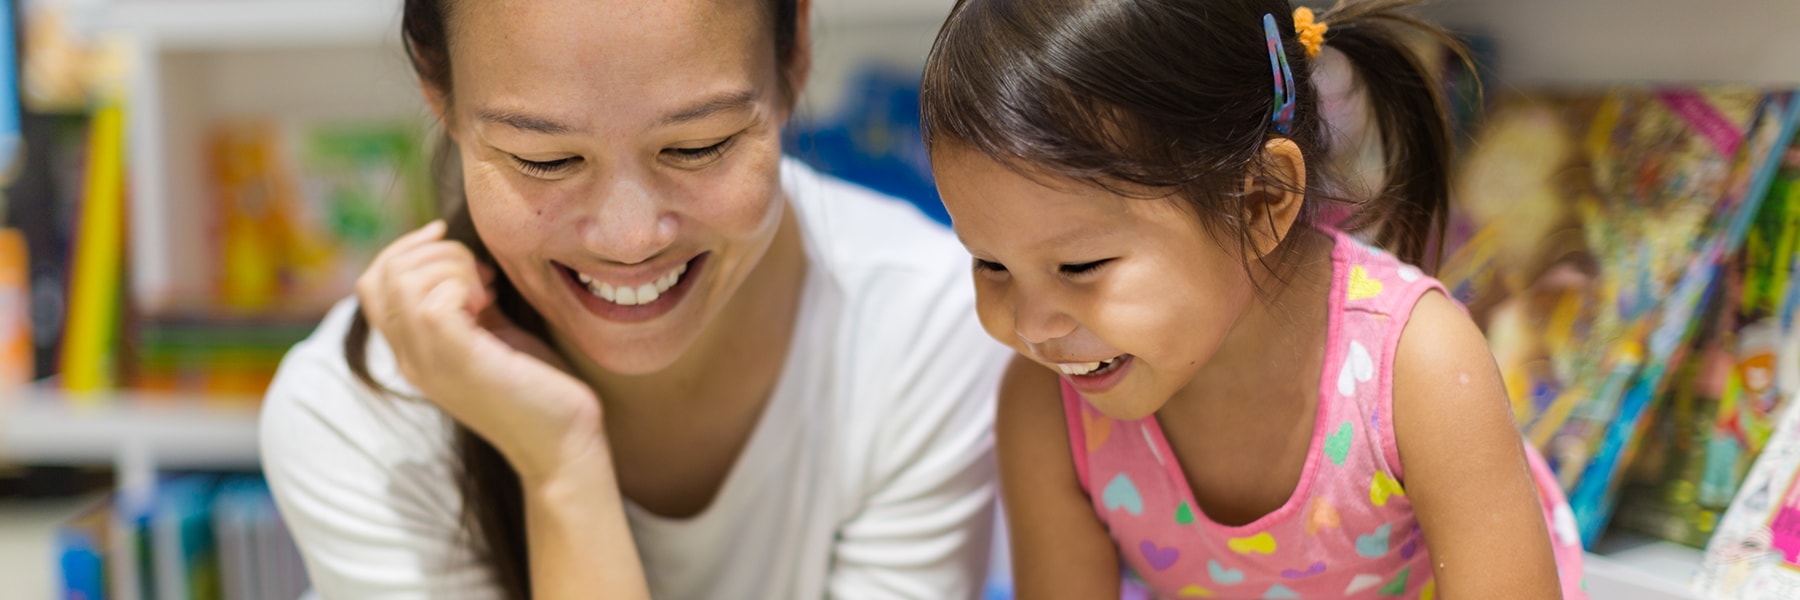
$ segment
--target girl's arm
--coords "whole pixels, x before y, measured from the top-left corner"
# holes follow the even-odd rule
[[[1003,501],[1008,520],[1016,596],[1020,598],[1065,598],[1085,600],[1120,597],[1119,555],[1078,482],[1071,455],[1057,377],[1043,367],[1022,358],[1015,358],[1006,373],[1001,386],[996,430]]]
[[[1405,494],[1417,514],[1432,560],[1438,598],[1559,599],[1559,582],[1545,521],[1498,370],[1483,336],[1471,320],[1439,293],[1427,293],[1418,303],[1402,335],[1394,364],[1393,415],[1396,440],[1403,468]]]

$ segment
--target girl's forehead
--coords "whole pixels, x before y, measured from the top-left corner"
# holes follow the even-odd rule
[[[997,161],[974,152],[934,155],[934,167],[944,202],[951,213],[957,233],[971,250],[997,252],[1031,249],[1073,249],[1150,236],[1158,237],[1192,231],[1191,218],[1169,199],[1131,197],[1077,181],[1024,175]]]

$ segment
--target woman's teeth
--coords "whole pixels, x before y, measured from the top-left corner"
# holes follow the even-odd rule
[[[1084,376],[1093,374],[1101,370],[1112,367],[1118,363],[1123,356],[1122,355],[1106,361],[1097,362],[1077,363],[1058,363],[1058,366],[1062,373],[1073,376]]]
[[[648,304],[655,301],[664,293],[679,283],[682,277],[688,270],[687,264],[683,263],[673,270],[665,274],[654,282],[633,287],[627,286],[614,286],[608,283],[595,280],[588,275],[576,272],[577,280],[594,295],[606,301],[623,306],[634,306]]]

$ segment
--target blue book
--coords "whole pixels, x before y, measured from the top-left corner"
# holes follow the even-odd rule
[[[111,503],[102,501],[85,510],[72,519],[58,526],[54,536],[55,550],[60,571],[60,590],[57,596],[65,600],[102,600],[108,598],[105,558],[107,554]]]

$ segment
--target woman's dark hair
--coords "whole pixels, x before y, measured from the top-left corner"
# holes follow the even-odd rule
[[[922,86],[922,124],[929,147],[949,142],[966,146],[1029,177],[1048,174],[1116,191],[1149,188],[1186,200],[1213,234],[1250,248],[1252,232],[1245,226],[1242,183],[1247,172],[1270,172],[1259,160],[1268,139],[1291,138],[1307,161],[1307,182],[1278,182],[1318,200],[1343,187],[1326,172],[1329,136],[1311,74],[1314,64],[1296,34],[1292,6],[1285,0],[958,0],[930,51]],[[1342,0],[1317,19],[1329,26],[1324,45],[1345,55],[1368,98],[1383,148],[1385,175],[1373,197],[1359,201],[1342,228],[1368,234],[1406,261],[1429,267],[1441,250],[1430,250],[1446,219],[1453,134],[1434,68],[1413,51],[1406,35],[1414,31],[1434,38],[1468,62],[1462,46],[1445,31],[1401,11],[1420,0]],[[1280,134],[1274,126],[1274,91],[1263,16],[1273,15],[1294,75],[1296,102],[1290,133]],[[1319,202],[1304,202],[1297,225],[1309,225],[1319,216]]]
[[[454,445],[458,463],[457,484],[462,497],[464,525],[506,599],[526,600],[531,597],[528,548],[525,529],[523,493],[518,475],[498,450],[463,424],[455,424]],[[453,99],[450,54],[451,19],[459,6],[472,0],[405,0],[401,31],[403,45],[417,76],[448,103]],[[432,166],[447,227],[445,238],[466,244],[480,262],[495,267],[492,257],[479,237],[461,189],[461,171],[454,144],[446,134],[439,139]],[[796,58],[798,23],[797,0],[765,0],[774,38],[783,101],[791,105],[797,98],[786,71]],[[498,267],[494,285],[497,308],[522,329],[548,340],[548,331],[544,320],[518,291]],[[365,315],[358,311],[344,340],[345,357],[353,374],[368,387],[394,396],[393,392],[374,379],[368,367],[367,350],[371,327]]]

